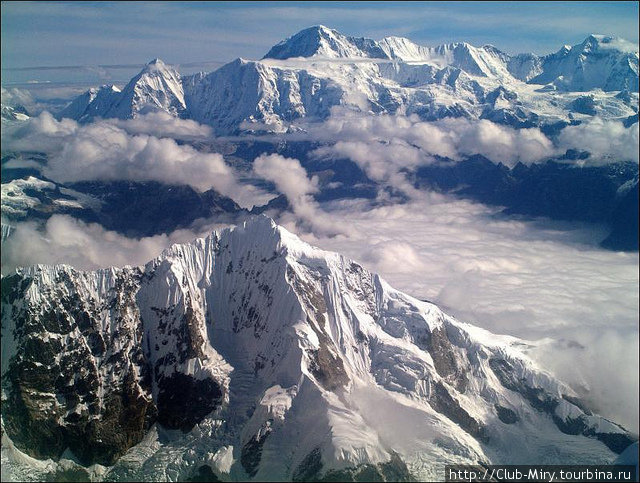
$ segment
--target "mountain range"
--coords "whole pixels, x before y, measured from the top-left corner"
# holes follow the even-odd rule
[[[349,37],[321,25],[306,29],[272,47],[260,61],[234,60],[214,72],[183,76],[157,58],[151,62],[124,87],[106,86],[87,90],[57,115],[87,123],[98,118],[133,118],[158,110],[211,125],[217,134],[303,132],[314,122],[326,120],[336,108],[372,113],[401,113],[431,120],[453,117],[488,120],[517,128],[537,126],[552,140],[566,125],[576,125],[594,118],[622,121],[626,129],[638,121],[638,52],[625,40],[593,34],[579,44],[545,56],[522,54],[511,56],[492,46],[475,47],[463,42],[425,48],[399,36],[377,40]],[[606,166],[580,166],[590,153],[573,149],[544,163],[508,167],[479,155],[425,165],[408,175],[414,186],[445,192],[504,207],[510,213],[607,224],[612,230],[602,245],[613,250],[638,250],[637,163],[628,159],[608,160]],[[8,168],[12,159],[23,155],[3,152],[3,228],[31,217],[44,221],[53,214],[69,214],[130,236],[148,236],[189,226],[195,219],[217,217],[226,222],[241,212],[234,202],[211,190],[202,194],[189,187],[150,182],[108,182],[58,183],[43,176],[39,169]],[[295,137],[279,139],[278,143],[258,141],[250,136],[229,142],[191,142],[195,148],[222,152],[233,166],[251,178],[252,161],[262,153],[275,153],[299,159],[308,174],[321,180],[321,191],[314,196],[319,201],[354,197],[375,198],[379,187],[352,159],[318,160],[309,155],[319,144],[313,141],[297,141]],[[3,123],[20,123],[29,117],[23,94],[3,89]],[[46,165],[40,154],[26,153],[27,157]],[[276,206],[277,199],[268,206],[253,208],[256,213]]]
[[[432,304],[415,299],[390,287],[383,279],[342,256],[311,247],[263,215],[185,245],[175,245],[144,266],[83,272],[66,265],[29,267],[2,278],[2,470],[15,479],[176,480],[411,481],[443,479],[444,464],[527,464],[607,464],[638,438],[616,424],[592,413],[570,388],[540,368],[524,354],[531,343],[512,337],[495,335],[450,317]]]
[[[579,122],[593,115],[622,120],[636,116],[638,111],[638,53],[625,40],[593,34],[573,47],[565,46],[555,53],[544,56],[529,54],[509,55],[490,45],[475,47],[466,43],[454,43],[431,47],[420,46],[405,38],[389,37],[379,40],[349,37],[322,25],[303,30],[273,47],[260,61],[236,59],[213,72],[184,76],[158,59],[153,60],[121,90],[111,85],[91,89],[74,100],[58,115],[86,122],[98,117],[132,118],[153,110],[161,110],[211,126],[218,135],[245,132],[284,132],[302,129],[301,120],[326,120],[334,106],[346,106],[361,112],[415,114],[424,120],[458,117],[485,119],[515,127],[554,126]]]

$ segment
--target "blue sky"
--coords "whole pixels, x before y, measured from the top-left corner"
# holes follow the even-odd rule
[[[2,68],[41,66],[141,64],[157,56],[172,64],[213,61],[229,61],[236,57],[259,58],[274,44],[308,26],[323,24],[349,35],[379,38],[389,35],[405,36],[424,45],[463,40],[476,45],[490,43],[509,53],[523,52],[550,53],[565,44],[577,44],[590,33],[613,35],[638,43],[638,2],[170,2],[2,2]]]

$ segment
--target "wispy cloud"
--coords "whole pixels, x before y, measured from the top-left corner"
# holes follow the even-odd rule
[[[297,159],[284,157],[277,154],[265,155],[260,156],[254,160],[253,169],[257,175],[275,184],[277,190],[286,197],[292,209],[294,217],[288,217],[285,213],[282,223],[290,227],[293,225],[293,231],[299,231],[295,228],[301,223],[314,232],[333,236],[339,231],[331,219],[322,210],[314,199],[313,194],[319,192],[317,177],[309,178],[306,171]]]

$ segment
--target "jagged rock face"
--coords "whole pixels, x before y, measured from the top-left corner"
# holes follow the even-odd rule
[[[444,462],[607,462],[634,440],[624,429],[588,412],[572,392],[519,353],[520,340],[492,334],[457,321],[433,306],[391,289],[382,279],[343,257],[310,247],[266,218],[257,217],[243,225],[185,245],[175,245],[144,267],[82,272],[63,266],[30,268],[2,280],[3,428],[15,446],[32,456],[58,458],[68,447],[84,463],[112,464],[100,478],[115,480],[132,479],[332,480],[353,481],[372,479],[395,481],[437,478]],[[17,473],[24,470],[17,460],[8,458]],[[527,448],[520,447],[526,433]]]
[[[3,393],[8,397],[3,402],[3,420],[5,429],[19,447],[39,458],[58,458],[68,447],[85,463],[112,464],[129,448],[140,441],[155,419],[155,407],[150,394],[151,379],[142,348],[142,328],[134,296],[140,274],[137,270],[115,270],[102,272],[97,279],[69,268],[60,270],[36,269],[28,275],[13,275],[2,280],[3,338],[14,338],[16,347],[3,345]]]

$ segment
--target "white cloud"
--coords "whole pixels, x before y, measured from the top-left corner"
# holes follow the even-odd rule
[[[42,171],[44,175],[58,182],[70,182],[90,180],[127,180],[142,181],[149,180],[172,184],[182,184],[189,185],[200,191],[211,189],[230,197],[243,206],[248,207],[265,202],[269,197],[266,193],[252,186],[240,183],[238,175],[224,160],[222,155],[215,153],[203,153],[188,145],[179,144],[173,139],[142,134],[133,135],[128,132],[152,132],[165,135],[201,135],[209,132],[208,128],[202,127],[191,121],[170,120],[164,115],[151,115],[128,121],[103,121],[81,126],[69,119],[57,121],[46,111],[39,116],[31,119],[16,129],[7,128],[3,141],[3,149],[23,151],[41,151],[48,154],[48,162]]]
[[[184,243],[209,233],[213,230],[225,226],[211,223],[201,220],[198,226],[191,229],[180,229],[171,233],[136,239],[127,237],[105,229],[100,225],[92,223],[88,224],[66,215],[53,215],[42,228],[36,222],[25,222],[16,224],[9,238],[2,242],[2,274],[9,273],[17,267],[38,264],[68,264],[84,271],[113,266],[120,267],[127,265],[142,265],[159,255],[166,248],[175,243]]]
[[[335,108],[326,123],[305,127],[311,139],[327,142],[326,146],[317,149],[311,154],[320,158],[347,158],[355,162],[371,179],[400,190],[411,197],[418,196],[407,178],[407,172],[414,172],[418,167],[435,162],[436,156],[458,161],[478,153],[494,161],[513,166],[519,162],[527,164],[545,161],[559,154],[551,141],[537,128],[515,129],[485,120],[469,120],[461,118],[448,118],[433,122],[420,121],[416,115],[365,115],[342,108]]]
[[[622,38],[614,37],[606,42],[599,42],[599,48],[604,49],[610,49],[617,50],[628,53],[638,53],[639,49],[638,43],[631,42]]]
[[[155,111],[133,119],[122,120],[118,119],[110,119],[105,121],[124,130],[130,134],[146,134],[158,137],[165,137],[184,140],[209,139],[213,136],[211,127],[196,122],[192,120],[177,118],[164,111]]]
[[[543,161],[557,154],[552,142],[537,128],[516,129],[486,120],[470,120],[463,118],[448,118],[431,122],[422,121],[415,115],[369,115],[357,113],[343,108],[333,108],[331,117],[323,124],[308,127],[308,131],[312,137],[328,142],[377,142],[382,144],[375,149],[404,148],[404,152],[392,152],[388,159],[399,156],[393,163],[410,168],[433,161],[433,156],[447,157],[454,160],[459,160],[470,155],[480,154],[494,161],[513,166],[519,162],[528,164]]]
[[[285,216],[281,222],[296,231],[296,226],[301,222],[316,233],[335,235],[336,230],[332,221],[320,208],[312,195],[318,191],[318,177],[309,178],[306,171],[297,159],[284,157],[277,154],[268,155],[264,154],[254,160],[253,167],[255,173],[259,176],[274,183],[278,191],[286,196],[293,211],[294,217]]]
[[[638,146],[639,142],[639,126],[637,122],[626,128],[621,122],[595,117],[579,125],[565,127],[558,136],[558,144],[564,149],[576,149],[582,151],[587,151],[591,154],[590,161],[596,164],[605,164],[610,162],[629,161],[639,162]]]
[[[463,118],[447,118],[432,122],[421,121],[417,116],[364,114],[340,107],[332,109],[332,114],[324,123],[304,125],[306,134],[291,134],[293,138],[307,137],[326,144],[313,151],[310,155],[323,159],[350,159],[360,167],[368,177],[384,186],[390,186],[403,192],[411,198],[419,198],[420,194],[414,189],[408,175],[418,168],[435,162],[438,157],[459,161],[477,154],[512,167],[518,163],[528,164],[545,162],[563,155],[567,149],[587,150],[591,153],[589,159],[581,163],[591,165],[630,160],[638,163],[638,122],[627,128],[620,122],[604,120],[596,117],[577,126],[569,126],[562,130],[554,142],[537,128],[516,129],[486,120],[471,120]]]
[[[268,155],[264,154],[254,160],[253,167],[254,171],[260,176],[274,183],[278,191],[285,195],[292,203],[307,201],[309,196],[314,193],[318,192],[318,183],[317,176],[309,179],[306,171],[301,165],[298,159],[290,158],[286,158],[277,154]]]

